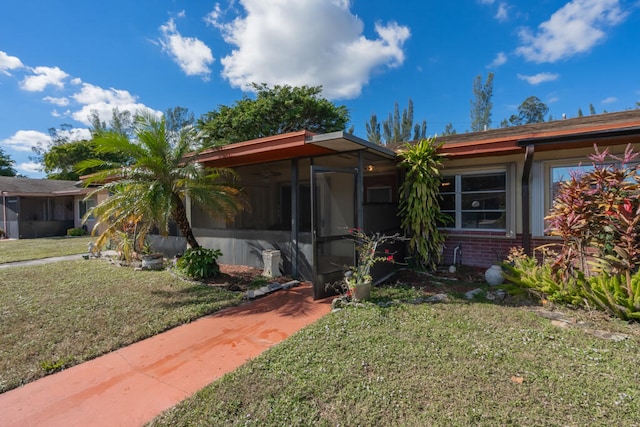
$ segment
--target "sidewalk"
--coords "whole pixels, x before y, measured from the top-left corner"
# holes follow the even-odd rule
[[[166,409],[176,404],[205,386],[330,312],[330,299],[313,302],[311,285],[304,285],[290,290],[276,292],[258,300],[211,315],[87,362],[0,395],[0,427],[56,426],[141,426]]]
[[[30,260],[5,263],[0,263],[0,269],[13,267],[28,266],[41,265],[56,262],[70,260],[75,260],[82,259],[83,254],[78,254],[74,255],[71,255]]]

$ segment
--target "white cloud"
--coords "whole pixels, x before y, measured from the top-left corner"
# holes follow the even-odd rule
[[[17,165],[16,168],[18,171],[32,174],[40,172],[42,172],[43,168],[42,164],[35,162],[24,162]]]
[[[106,89],[87,83],[83,83],[80,92],[71,96],[76,102],[83,105],[81,109],[73,112],[71,115],[72,118],[86,125],[90,125],[89,117],[93,111],[97,111],[101,119],[108,122],[112,118],[113,109],[117,107],[121,111],[129,111],[134,115],[139,112],[146,110],[150,111],[158,115],[162,113],[149,108],[143,104],[137,102],[137,98],[125,90],[120,90],[112,88]]]
[[[23,67],[23,65],[19,58],[13,56],[9,56],[6,52],[0,50],[0,73],[7,75],[11,75],[9,71],[19,69]]]
[[[15,151],[30,152],[32,151],[32,147],[47,147],[51,144],[51,139],[49,135],[35,130],[18,130],[15,134],[8,138],[0,141],[0,143]]]
[[[493,4],[495,0],[478,0],[478,3],[482,4],[486,4],[489,5]]]
[[[521,30],[519,34],[522,45],[515,50],[520,55],[524,56],[526,60],[540,63],[547,62],[555,62],[589,50],[606,37],[605,28],[621,23],[627,15],[622,10],[618,0],[573,0],[554,13],[549,20],[540,24],[535,35],[527,28]]]
[[[530,85],[537,85],[541,83],[558,80],[560,74],[544,72],[533,75],[526,75],[518,74],[517,76],[519,79],[527,81]]]
[[[619,100],[615,97],[608,97],[601,101],[602,104],[609,104],[617,102]]]
[[[240,0],[239,4],[244,8],[246,15],[237,17],[229,22],[222,22],[219,6],[205,18],[208,23],[221,30],[225,41],[235,47],[231,54],[221,59],[223,67],[222,75],[234,86],[247,90],[252,82],[297,86],[308,85],[323,85],[323,95],[331,99],[357,97],[368,82],[373,72],[381,67],[393,68],[402,65],[405,58],[402,44],[410,37],[410,29],[394,22],[375,24],[376,39],[368,39],[363,34],[364,23],[350,11],[350,0],[308,0],[304,2],[297,0]]]
[[[69,76],[68,74],[57,67],[50,67],[40,66],[31,69],[33,75],[25,77],[21,84],[21,88],[28,91],[36,92],[40,92],[45,90],[47,86],[51,85],[62,89],[64,86],[63,80]]]
[[[173,17],[168,22],[160,27],[162,34],[159,42],[162,47],[163,51],[167,52],[186,74],[190,76],[202,76],[204,80],[208,80],[211,70],[209,66],[215,60],[209,47],[202,41],[194,37],[184,37],[178,32]],[[177,16],[181,17],[185,15],[183,11]]]
[[[508,20],[509,16],[508,11],[509,13],[509,8],[507,4],[503,2],[504,3],[500,3],[497,11],[495,17],[498,21],[504,22],[504,21]]]
[[[48,96],[43,98],[43,101],[56,105],[61,106],[65,106],[69,105],[69,99],[65,97],[52,97]]]
[[[505,64],[507,61],[507,57],[505,53],[503,52],[499,52],[496,56],[492,62],[492,63],[487,66],[489,68],[495,68]]]

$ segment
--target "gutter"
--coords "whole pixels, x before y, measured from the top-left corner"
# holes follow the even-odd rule
[[[521,184],[522,186],[522,246],[526,254],[530,256],[532,255],[531,241],[530,200],[530,185],[532,164],[535,151],[535,145],[528,145],[526,148],[523,172]]]

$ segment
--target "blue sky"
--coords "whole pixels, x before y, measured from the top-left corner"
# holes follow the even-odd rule
[[[402,109],[412,97],[416,121],[427,120],[427,134],[440,134],[450,121],[459,134],[470,128],[470,105],[474,77],[494,72],[493,128],[516,111],[522,101],[533,94],[548,105],[553,118],[576,117],[579,108],[587,115],[592,103],[597,113],[632,109],[640,99],[640,2],[634,0],[515,1],[511,0],[404,1],[372,0],[243,0],[219,1],[151,0],[92,2],[73,0],[5,0],[0,6],[0,146],[15,162],[19,173],[33,177],[44,176],[30,159],[32,146],[49,144],[48,128],[70,123],[74,128],[72,138],[87,137],[88,114],[94,109],[108,118],[113,107],[134,111],[146,108],[161,112],[178,105],[190,109],[197,117],[221,105],[229,105],[242,97],[251,81],[295,85],[323,85],[326,97],[349,108],[356,135],[366,138],[365,123],[373,112],[382,120],[398,101]]]

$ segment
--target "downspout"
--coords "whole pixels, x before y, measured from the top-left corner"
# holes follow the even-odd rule
[[[291,178],[291,252],[292,274],[292,278],[298,278],[299,274],[299,267],[298,263],[299,255],[299,221],[298,217],[300,209],[299,208],[299,193],[298,189],[299,171],[299,164],[297,159],[292,159]]]
[[[522,177],[522,227],[522,246],[526,254],[530,256],[532,255],[531,239],[530,209],[531,211],[530,200],[530,188],[531,172],[535,149],[534,145],[528,145],[526,148],[523,172]]]

